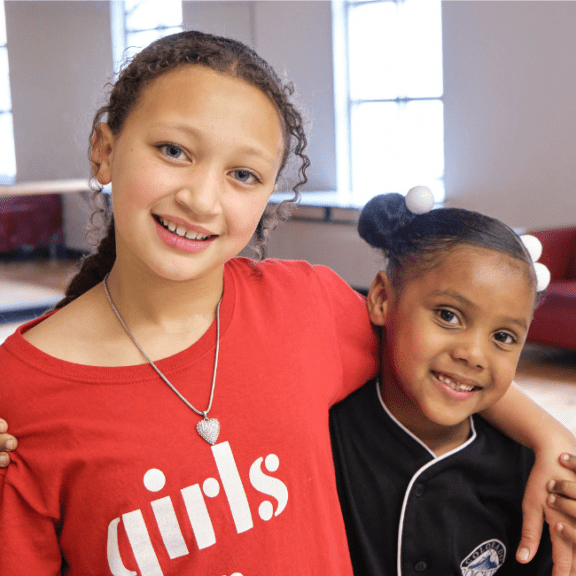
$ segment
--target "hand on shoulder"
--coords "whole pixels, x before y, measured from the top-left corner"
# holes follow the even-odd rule
[[[0,468],[7,467],[10,462],[10,458],[7,452],[16,449],[17,445],[17,441],[15,437],[7,433],[8,426],[5,420],[0,419]]]

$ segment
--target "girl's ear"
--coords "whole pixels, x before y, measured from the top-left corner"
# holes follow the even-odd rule
[[[114,136],[111,129],[107,123],[101,122],[97,126],[92,139],[92,147],[91,160],[93,173],[100,184],[105,185],[111,183],[111,170],[113,151]]]
[[[380,271],[374,279],[368,292],[367,303],[368,310],[371,322],[375,325],[380,326],[386,325],[388,315],[389,307],[394,298],[394,294],[392,284],[386,272]]]

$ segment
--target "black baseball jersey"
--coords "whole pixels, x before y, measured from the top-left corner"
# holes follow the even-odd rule
[[[415,574],[441,576],[482,576],[529,575],[550,576],[552,568],[551,542],[546,529],[537,556],[527,565],[518,564],[514,558],[521,534],[523,492],[534,458],[532,452],[504,435],[478,416],[471,417],[471,436],[465,444],[438,458],[414,435],[393,417],[382,402],[377,381],[371,381],[332,408],[330,414],[330,427],[338,488],[355,576],[406,576]]]

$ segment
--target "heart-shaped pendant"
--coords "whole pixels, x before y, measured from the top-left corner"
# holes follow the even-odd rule
[[[216,444],[220,431],[220,424],[217,418],[205,418],[196,424],[196,429],[199,435],[207,442],[212,445]]]

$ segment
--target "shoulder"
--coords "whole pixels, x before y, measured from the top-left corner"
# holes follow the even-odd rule
[[[376,408],[379,413],[382,411],[378,394],[379,378],[375,378],[368,381],[345,398],[331,407],[330,412],[330,417],[334,419],[349,419],[357,422],[365,420],[366,412]]]
[[[44,353],[55,358],[81,364],[100,364],[97,358],[92,357],[100,350],[106,349],[100,345],[107,340],[109,329],[107,309],[104,305],[101,294],[94,288],[84,294],[22,333],[23,338],[34,347]],[[106,356],[111,351],[106,350]]]
[[[320,287],[326,288],[332,291],[340,291],[344,293],[358,295],[336,272],[323,265],[313,265],[305,261],[297,260],[283,260],[271,258],[261,261],[256,261],[246,258],[238,257],[230,260],[225,267],[235,277],[254,285],[260,283],[268,286],[275,285],[282,288],[288,288],[289,286],[298,291],[311,291]]]
[[[271,258],[259,261],[243,257],[235,257],[228,261],[226,265],[229,269],[239,274],[254,278],[263,277],[281,276],[297,278],[304,276],[330,276],[340,278],[337,274],[326,266],[320,265],[314,265],[302,260],[286,260]]]
[[[534,462],[534,455],[533,451],[507,436],[479,415],[475,415],[473,419],[479,444],[483,447],[483,451],[492,462],[503,470],[510,470],[517,474],[519,480],[525,481],[529,473]]]
[[[245,304],[249,299],[267,312],[271,307],[281,311],[285,315],[287,310],[316,317],[320,321],[322,315],[337,319],[338,324],[363,322],[363,329],[367,329],[370,325],[364,297],[348,285],[337,273],[322,265],[313,265],[304,261],[291,261],[272,259],[257,262],[241,258],[236,258],[227,263],[227,270],[232,277],[239,296]]]

